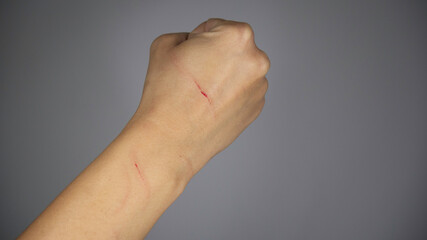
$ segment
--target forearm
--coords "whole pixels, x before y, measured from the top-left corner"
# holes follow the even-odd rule
[[[150,123],[139,121],[132,121],[112,143],[65,189],[18,239],[140,239],[145,236],[160,216],[181,193],[192,175],[192,169],[185,158],[185,154],[165,136],[160,133],[158,127]]]
[[[190,179],[197,172],[214,156],[231,144],[246,127],[258,117],[264,105],[268,83],[265,77],[270,64],[267,55],[255,46],[252,28],[246,23],[216,19],[209,19],[198,26],[190,33],[165,34],[157,38],[150,47],[150,61],[140,104],[134,116],[121,133],[51,204],[29,227],[19,239],[141,239],[146,235],[160,216],[182,192]]]

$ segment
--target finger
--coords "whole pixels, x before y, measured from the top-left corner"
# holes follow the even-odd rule
[[[225,25],[223,24],[231,23],[231,21],[219,18],[209,18],[209,19],[203,22],[197,26],[194,30],[190,32],[190,34],[194,34],[206,32],[210,31],[214,28],[220,25]]]
[[[207,20],[205,21],[200,24],[194,29],[189,33],[191,34],[195,34],[204,32],[205,27]]]
[[[216,27],[221,25],[228,24],[226,23],[230,21],[228,21],[220,18],[211,18],[206,21],[204,28],[205,31],[210,31]]]
[[[187,32],[180,32],[178,33],[174,33],[164,34],[166,35],[165,40],[165,44],[169,46],[174,47],[178,45],[186,40],[187,40],[189,33]]]
[[[169,33],[161,35],[154,40],[151,46],[151,49],[158,49],[167,50],[172,48],[187,40],[188,38],[189,33],[183,32],[179,32],[181,33]]]

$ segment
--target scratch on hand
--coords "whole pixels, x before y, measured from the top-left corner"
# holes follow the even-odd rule
[[[199,90],[202,95],[208,100],[209,104],[212,104],[212,102],[210,98],[206,92],[204,91],[203,90],[197,81],[195,76],[190,72],[185,69],[182,68],[179,64],[175,56],[173,56],[172,61],[173,63],[182,74],[190,78],[195,84]]]
[[[195,79],[193,77],[193,80],[196,85],[200,91],[203,96],[207,98],[208,101],[211,105],[211,100],[208,96],[202,89]]]
[[[138,172],[139,178],[140,176],[141,181],[144,181],[144,179],[143,175],[142,175],[139,167],[137,163],[135,162],[134,161],[134,165]]]

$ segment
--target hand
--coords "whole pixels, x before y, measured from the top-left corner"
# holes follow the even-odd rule
[[[200,170],[212,157],[232,143],[249,124],[254,121],[261,111],[264,105],[268,83],[265,77],[270,65],[267,55],[255,45],[253,32],[250,24],[220,19],[210,19],[198,26],[190,33],[182,33],[164,34],[153,41],[150,50],[150,60],[142,97],[139,107],[131,122],[140,121],[149,121],[162,131],[168,141],[172,140],[179,150],[181,157],[185,158],[193,174]]]
[[[230,144],[260,113],[264,104],[264,97],[267,90],[267,81],[265,77],[269,67],[269,61],[266,55],[255,46],[252,30],[248,24],[218,19],[210,19],[200,25],[189,34],[181,33],[163,35],[156,39],[151,46],[149,67],[140,105],[132,118],[121,133],[48,207],[21,235],[20,239],[143,239],[160,216],[182,192],[191,177],[205,165],[207,161]]]
[[[119,135],[43,212],[18,238],[23,239],[143,239],[161,215],[183,191],[190,178],[205,165],[207,161],[230,144],[260,113],[264,104],[264,96],[267,90],[267,81],[265,77],[269,67],[269,61],[266,55],[255,46],[252,30],[248,24],[218,19],[210,19],[200,25],[190,33],[163,34],[153,42],[150,52],[150,60],[142,98],[139,106],[133,117]]]

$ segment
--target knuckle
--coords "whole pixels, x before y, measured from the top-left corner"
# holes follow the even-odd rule
[[[267,93],[269,86],[268,80],[264,78],[261,89],[262,93],[262,95],[265,95]]]
[[[235,42],[246,43],[253,41],[254,37],[254,33],[251,26],[247,23],[243,22],[237,22],[232,24],[223,26],[224,31],[228,34],[230,38],[234,40]]]
[[[261,51],[257,51],[250,54],[250,56],[248,59],[248,63],[250,68],[252,69],[252,73],[253,73],[258,77],[262,77],[266,75],[270,68],[270,61],[266,54]]]
[[[158,49],[159,49],[162,43],[165,39],[166,37],[167,39],[167,35],[165,34],[163,34],[155,38],[151,44],[150,48],[150,52],[154,52]]]
[[[258,67],[262,74],[265,75],[268,71],[270,68],[271,63],[269,58],[266,53],[260,50],[261,53],[258,58]]]
[[[241,40],[246,42],[252,40],[254,36],[254,33],[252,28],[248,23],[244,22],[237,24],[239,31]]]

